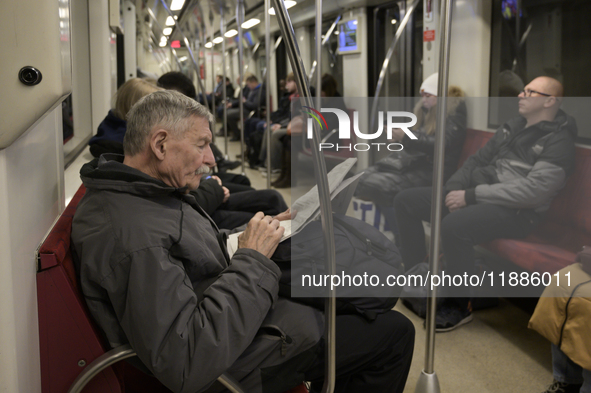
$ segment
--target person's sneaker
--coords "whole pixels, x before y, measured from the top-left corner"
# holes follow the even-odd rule
[[[272,169],[271,174],[272,177],[276,177],[277,176],[281,173],[281,169]],[[268,173],[266,169],[265,167],[265,169],[261,171],[261,173],[262,177],[266,178]],[[260,171],[260,166],[259,169]]]
[[[472,321],[473,319],[472,313],[470,307],[463,309],[452,303],[444,303],[437,309],[436,318],[436,332],[447,332],[455,329]]]
[[[580,389],[582,386],[582,384],[570,384],[561,382],[554,380],[553,383],[542,393],[579,393]]]

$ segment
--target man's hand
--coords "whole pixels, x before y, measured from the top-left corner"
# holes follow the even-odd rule
[[[230,195],[230,192],[228,188],[222,186],[223,192],[224,190],[224,195],[223,202],[225,202],[229,199]]]
[[[301,134],[303,131],[304,125],[304,121],[303,116],[297,116],[293,118],[292,119],[288,125],[287,129],[287,133],[288,135],[297,134]]]
[[[222,186],[222,182],[220,178],[217,176],[211,176],[211,178],[216,180],[220,186]]]
[[[296,217],[297,213],[297,211],[295,211],[292,213],[290,208],[289,207],[286,211],[279,214],[273,217],[273,219],[275,219],[279,221],[283,221],[290,220]]]
[[[279,221],[269,216],[265,216],[262,212],[258,212],[249,222],[244,232],[238,237],[238,248],[249,248],[257,251],[270,258],[273,254],[278,245],[281,238],[284,232],[284,228],[279,225]]]
[[[271,129],[273,132],[279,130],[281,127],[281,125],[279,124],[272,124]]]
[[[232,103],[231,102],[227,102],[226,105],[227,108],[231,108],[232,107]]]
[[[453,212],[467,206],[465,199],[465,190],[456,190],[454,191],[450,191],[447,195],[445,199],[445,206],[450,210],[448,211]]]

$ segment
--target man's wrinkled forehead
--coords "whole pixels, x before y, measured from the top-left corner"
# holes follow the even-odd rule
[[[210,127],[209,121],[207,118],[199,117],[195,117],[191,127],[197,134],[197,138],[199,142],[212,143],[212,133]]]

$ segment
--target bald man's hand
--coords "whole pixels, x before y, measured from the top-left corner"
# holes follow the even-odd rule
[[[272,256],[277,247],[284,232],[284,228],[280,226],[279,221],[269,216],[265,216],[262,212],[258,212],[249,222],[245,231],[238,237],[238,248],[249,248],[257,251],[269,258]]]

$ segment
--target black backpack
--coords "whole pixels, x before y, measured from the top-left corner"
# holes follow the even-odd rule
[[[397,247],[378,230],[369,224],[352,217],[333,215],[336,257],[336,274],[341,278],[350,275],[352,284],[336,287],[337,303],[337,313],[342,314],[359,313],[372,321],[379,314],[391,310],[397,302],[402,288],[388,285],[386,279],[388,275],[397,276],[404,273],[404,267]],[[314,285],[322,281],[326,271],[326,261],[324,249],[324,239],[320,221],[312,221],[300,232],[280,244],[271,259],[276,262],[282,271],[279,294],[299,302],[323,309],[327,292],[327,287]],[[373,286],[375,279],[369,283],[367,278],[373,275],[379,276],[379,285]],[[355,285],[365,274],[366,278],[362,285]],[[302,285],[303,276],[309,276],[313,279],[303,278],[306,285]],[[332,280],[327,280],[329,289]]]

